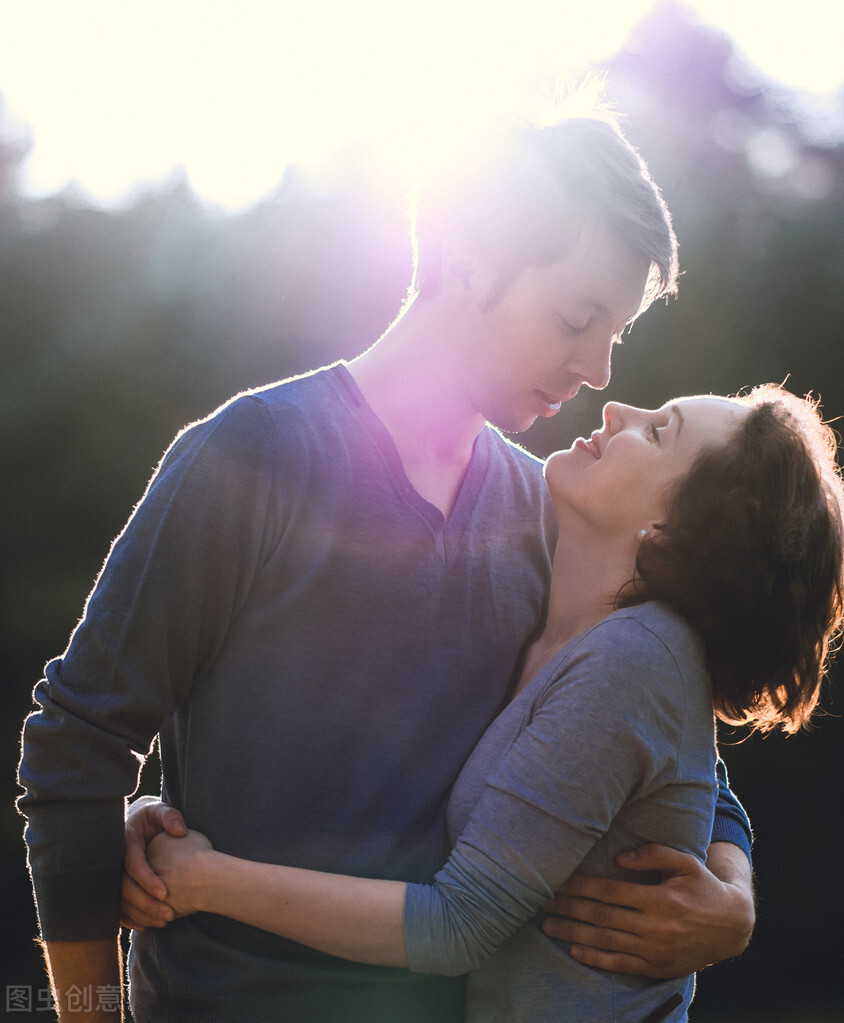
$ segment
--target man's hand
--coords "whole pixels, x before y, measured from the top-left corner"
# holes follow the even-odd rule
[[[145,796],[132,803],[127,813],[125,828],[124,874],[121,889],[122,898],[121,923],[124,927],[141,930],[149,926],[162,927],[172,920],[174,915],[172,909],[166,905],[167,890],[164,883],[147,862],[147,847],[154,837],[164,832],[177,838],[187,835],[188,831],[181,813],[155,797]]]
[[[706,867],[693,856],[663,846],[649,845],[618,857],[618,864],[628,870],[662,873],[662,882],[654,886],[579,875],[573,876],[545,909],[553,915],[542,924],[545,934],[575,943],[570,952],[575,959],[592,967],[656,978],[682,976],[696,972],[713,963],[740,954],[748,944],[755,920],[751,867],[742,849],[721,841],[710,846]]]

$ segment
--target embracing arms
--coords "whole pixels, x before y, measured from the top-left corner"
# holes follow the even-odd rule
[[[513,784],[488,785],[468,840],[464,834],[435,886],[408,885],[409,959],[412,968],[428,972],[462,972],[481,960],[553,895],[554,889],[574,870],[626,797],[610,781],[599,794],[592,779],[576,776],[559,790],[556,779],[541,796],[547,804],[536,813],[537,763],[546,766],[566,713],[555,715],[544,730],[542,713],[534,719],[534,732],[521,737],[508,767]],[[605,956],[607,926],[623,932],[609,937],[611,954],[624,956],[614,968],[655,976],[671,976],[689,972],[737,952],[746,940],[748,905],[739,886],[750,872],[744,852],[734,850],[742,867],[733,870],[731,850],[723,857],[718,842],[710,853],[710,863],[727,876],[720,880],[694,856],[654,848],[639,853],[638,860],[623,866],[667,874],[662,885],[648,886],[591,879],[597,884],[612,885],[619,905],[608,910],[622,916],[619,922],[598,919],[597,953]],[[127,918],[143,925],[161,924],[154,901],[142,902],[153,875],[142,876],[144,843],[136,842],[126,867],[142,884],[126,881]],[[589,879],[576,878],[569,885],[586,884],[586,890],[570,889],[565,909],[581,917],[581,927],[592,927],[589,913],[609,911],[595,900],[603,896],[588,889]],[[551,780],[591,771],[590,763],[582,759],[581,768],[557,765],[545,773]],[[636,751],[631,756],[650,761],[653,738],[647,733],[643,739],[631,739]],[[704,855],[704,817],[696,815],[697,857]],[[620,730],[607,722],[614,755]],[[598,814],[586,828],[566,824],[566,820],[582,821],[594,813]],[[392,910],[402,901],[400,886],[390,894]],[[394,929],[388,952],[396,951],[396,916],[388,922]],[[294,877],[291,873],[272,890],[278,895]],[[454,951],[454,966],[438,946],[443,943]],[[364,891],[356,882],[343,896]],[[336,916],[330,923],[333,941],[337,938]],[[681,946],[666,957],[666,951],[679,938]],[[259,911],[272,914],[265,897]],[[602,805],[594,811],[593,793]],[[309,884],[303,873],[294,880]],[[258,925],[278,930],[273,922]],[[261,872],[261,883],[269,883],[267,875]],[[359,937],[363,924],[352,928]],[[560,691],[562,701],[567,698],[568,689]],[[520,837],[510,843],[507,833]],[[489,829],[489,821],[502,823]]]
[[[170,918],[198,911],[212,912],[267,930],[338,957],[379,965],[404,966],[408,963],[403,922],[406,884],[342,876],[243,860],[213,851],[207,840],[195,831],[180,839],[165,834],[151,843],[150,860],[158,878],[167,886]],[[721,882],[705,869],[693,870],[694,857],[657,847],[646,847],[634,853],[637,869],[652,869],[657,862],[666,865],[673,853],[675,870],[662,886],[632,886],[642,897],[640,908],[615,907],[604,911],[624,914],[627,930],[614,937],[605,937],[601,928],[591,924],[567,924],[549,917],[544,928],[548,935],[566,937],[565,926],[599,929],[598,941],[625,942],[625,951],[571,951],[583,963],[600,956],[605,969],[656,976],[671,976],[703,967],[713,960],[712,949],[738,955],[746,942],[738,938],[730,913],[721,918],[717,907],[733,907],[733,916],[740,916],[745,899],[739,882],[734,895],[721,893],[721,888],[732,889],[732,882]],[[725,842],[710,846],[710,860],[726,874],[742,878],[744,853]],[[576,876],[568,885],[572,893],[556,897],[555,910],[585,916],[593,911],[579,907]],[[610,901],[616,882],[596,878],[607,886],[604,896]],[[651,932],[644,937],[636,933],[651,916]],[[673,905],[673,915],[661,918],[661,903]],[[623,894],[628,885],[622,882],[618,898],[629,898]],[[632,868],[635,859],[628,858],[625,865]]]
[[[327,953],[360,962],[389,966],[407,966],[403,924],[404,899],[407,886],[402,882],[351,877],[249,861],[214,851],[206,838],[192,830],[182,839],[163,834],[150,843],[150,863],[167,887],[170,906],[177,917],[198,911],[215,913],[278,934]]]
[[[706,966],[741,954],[746,949],[755,925],[755,904],[750,849],[752,836],[747,816],[729,787],[725,765],[720,760],[716,766],[719,786],[713,833],[705,863],[668,847],[652,845],[628,852],[618,861],[627,870],[661,873],[663,879],[659,885],[643,885],[575,874],[545,908],[551,914],[542,927],[548,935],[572,942],[571,955],[589,966],[660,979],[699,971]]]
[[[543,930],[550,936],[573,942],[570,954],[584,964],[606,970],[664,978],[696,972],[712,964],[741,954],[747,946],[756,921],[751,864],[742,848],[727,842],[713,842],[709,847],[705,866],[693,857],[663,846],[646,846],[620,857],[619,862],[628,870],[657,871],[663,875],[659,885],[640,885],[603,878],[574,875],[545,909],[552,914],[544,921]]]

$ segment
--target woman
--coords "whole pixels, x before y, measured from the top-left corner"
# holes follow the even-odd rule
[[[435,973],[469,974],[466,1019],[492,1021],[685,1019],[695,979],[656,981],[589,970],[541,932],[540,908],[574,870],[623,877],[614,859],[623,850],[654,841],[705,857],[715,799],[713,707],[720,719],[764,730],[780,725],[789,733],[807,722],[816,703],[829,647],[842,619],[842,492],[831,431],[822,424],[813,405],[770,385],[739,399],[704,397],[681,399],[652,412],[611,403],[604,410],[603,428],[547,460],[546,479],[561,526],[553,569],[547,626],[529,649],[513,698],[482,739],[455,784],[450,804],[451,857],[431,886],[345,877],[245,861],[214,852],[203,836],[154,839],[150,862],[168,886],[170,903],[179,916],[199,910],[223,914],[344,958]]]

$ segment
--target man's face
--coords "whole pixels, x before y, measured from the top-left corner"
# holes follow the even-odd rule
[[[609,383],[612,345],[640,308],[649,275],[649,261],[601,227],[587,227],[563,257],[549,266],[525,268],[496,302],[485,305],[481,299],[473,315],[472,372],[469,388],[476,408],[493,424],[509,432],[523,432],[540,416],[554,416],[562,403],[574,397],[583,384],[600,390]]]

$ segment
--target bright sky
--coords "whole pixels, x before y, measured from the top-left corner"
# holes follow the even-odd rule
[[[0,41],[0,88],[7,116],[30,129],[36,144],[25,166],[24,188],[31,195],[50,194],[73,180],[102,202],[118,200],[138,181],[158,181],[182,164],[196,192],[229,207],[248,204],[275,186],[287,162],[319,162],[344,141],[361,136],[380,143],[400,169],[430,152],[433,124],[441,141],[460,134],[461,123],[517,106],[543,69],[559,76],[613,55],[654,0],[583,0],[577,5],[545,0],[296,0],[100,0],[5,0]],[[727,31],[762,74],[802,89],[828,94],[844,84],[844,2],[829,0],[687,0],[703,20]]]

